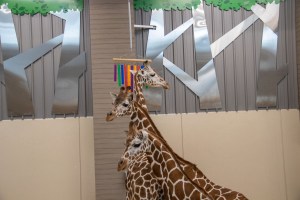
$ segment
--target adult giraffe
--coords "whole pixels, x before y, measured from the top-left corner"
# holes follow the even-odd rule
[[[141,69],[136,72],[132,71],[130,72],[134,74],[134,92],[136,97],[135,101],[139,104],[147,111],[148,111],[145,98],[143,94],[143,88],[144,86],[155,87],[162,87],[165,89],[169,89],[169,84],[153,70],[148,61],[144,62],[144,68]]]

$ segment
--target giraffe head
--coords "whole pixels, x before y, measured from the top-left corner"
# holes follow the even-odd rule
[[[151,87],[162,87],[165,89],[169,89],[169,84],[160,76],[153,70],[148,61],[147,61],[145,62],[144,63],[144,68],[136,72],[137,74],[141,79],[143,85]],[[133,71],[132,73],[134,73]]]
[[[135,156],[136,156],[142,153],[149,153],[154,149],[151,149],[151,145],[153,141],[150,138],[151,136],[155,138],[155,140],[159,140],[161,143],[162,141],[159,137],[155,137],[152,133],[145,129],[139,129],[139,131],[135,125],[130,125],[128,133],[127,131],[127,136],[125,144],[125,149],[123,154],[118,164],[118,171],[121,171],[126,170],[130,163],[134,160]]]
[[[110,93],[111,96],[113,100],[113,104],[112,102],[113,107],[111,112],[107,113],[106,120],[107,121],[112,121],[114,118],[131,114],[131,111],[133,99],[133,95],[130,91],[129,93],[130,87],[124,88],[126,87],[121,87],[119,93],[119,94]]]
[[[122,171],[127,169],[128,165],[134,160],[134,157],[141,153],[145,153],[150,150],[149,148],[149,144],[147,143],[148,139],[148,132],[145,130],[137,130],[137,129],[134,125],[129,127],[129,131],[127,132],[127,136],[125,144],[125,149],[123,155],[120,160],[118,164],[118,171]]]

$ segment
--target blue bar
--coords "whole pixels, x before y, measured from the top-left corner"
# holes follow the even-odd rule
[[[124,84],[124,66],[122,63],[121,68],[121,82],[123,86]]]

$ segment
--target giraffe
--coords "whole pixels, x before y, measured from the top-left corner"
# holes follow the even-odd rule
[[[136,102],[140,104],[147,112],[148,110],[148,108],[147,108],[145,99],[143,93],[143,86],[158,87],[162,87],[165,89],[169,89],[169,84],[153,70],[148,61],[145,61],[144,64],[144,68],[141,69],[136,72],[132,71],[131,72],[133,75],[134,73],[134,90],[136,98]]]
[[[118,169],[126,169],[128,165],[132,162],[137,154],[144,153],[144,156],[146,156],[154,174],[155,174],[159,183],[163,189],[164,197],[167,200],[172,199],[181,200],[185,199],[202,200],[212,200],[213,198],[204,190],[197,185],[183,172],[181,167],[177,160],[176,156],[172,150],[166,142],[159,137],[152,134],[145,130],[138,130],[136,129],[132,135],[128,137],[126,143],[127,145],[123,155],[118,165]]]
[[[126,200],[164,200],[163,195],[163,191],[155,175],[152,170],[151,166],[146,156],[142,153],[137,153],[132,159],[130,163],[128,163],[126,174],[125,184],[126,190]],[[122,167],[122,163],[119,163],[118,167],[118,171],[126,170]]]
[[[130,162],[127,163],[126,168],[127,169],[123,168],[122,162],[119,161],[117,171],[125,171],[126,176],[125,180],[126,194],[126,200],[141,200],[145,199],[150,200],[164,200],[163,191],[161,186],[158,182],[157,178],[153,172],[150,164],[146,156],[142,153],[138,153],[131,158]],[[129,143],[128,137],[127,137],[125,145],[128,147]],[[131,129],[130,133],[134,133]]]
[[[145,157],[139,157],[135,158],[133,164],[129,166],[127,171],[125,180],[126,192],[126,199],[154,199],[152,200],[162,199],[161,189],[157,182],[149,165],[146,161]],[[146,61],[143,68],[135,72],[131,69],[131,73],[134,74],[134,90],[137,102],[147,111],[148,111],[143,93],[143,86],[158,87],[162,87],[167,90],[169,87],[168,83],[153,70],[150,65],[148,61]],[[116,95],[110,94],[116,97],[114,101],[116,105],[119,101],[119,100],[123,98],[129,88],[120,88],[120,97]],[[136,180],[135,178],[141,176],[139,175],[143,175],[144,179],[139,178]],[[122,105],[127,105],[128,102],[124,102],[126,103]],[[132,99],[132,95],[128,98]],[[142,183],[141,180],[145,180]]]
[[[123,88],[118,95],[113,96],[114,106],[112,112],[108,113],[106,120],[109,121],[113,120],[114,118],[121,117],[126,115],[130,115],[131,121],[128,127],[135,126],[139,130],[145,129],[150,133],[161,138],[165,141],[163,137],[153,122],[147,111],[144,110],[137,102],[133,100],[132,94],[128,92],[128,89]],[[244,195],[240,193],[225,187],[220,186],[211,181],[206,177],[202,171],[198,169],[196,165],[185,160],[179,156],[175,154],[183,170],[186,174],[193,182],[206,191],[215,199],[221,199],[232,200],[248,200]]]

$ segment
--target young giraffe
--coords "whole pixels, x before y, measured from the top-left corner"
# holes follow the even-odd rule
[[[171,199],[182,200],[186,199],[199,200],[205,199],[206,200],[212,200],[212,197],[204,190],[197,185],[186,176],[177,160],[176,156],[172,150],[165,141],[158,137],[153,134],[149,134],[149,132],[145,130],[135,130],[131,137],[127,137],[127,145],[124,153],[119,163],[119,168],[124,169],[134,160],[136,155],[139,154],[144,153],[144,157],[147,157],[153,172],[156,176],[160,184],[163,189],[164,195],[164,199],[168,200]]]
[[[132,116],[131,117],[131,121],[129,126],[135,126],[139,130],[145,129],[155,136],[161,137],[163,141],[164,140],[161,134],[146,111],[140,106],[137,102],[133,101],[133,98],[132,94],[128,92],[125,88],[121,89],[119,94],[114,96],[114,107],[112,112],[108,113],[107,117],[107,121],[110,121],[117,117],[128,115]],[[204,175],[202,171],[197,168],[194,164],[187,161],[175,154],[175,155],[179,162],[183,170],[191,180],[206,191],[215,199],[220,199],[220,197],[227,200],[248,200],[244,195],[240,193],[224,187],[217,185],[211,181]]]
[[[153,172],[150,164],[147,158],[142,154],[137,153],[132,159],[128,165],[126,173],[125,185],[126,189],[126,200],[164,200],[163,195],[163,191],[160,184],[158,182],[157,178]],[[126,169],[122,167],[122,163],[118,163],[118,171],[123,171]]]

